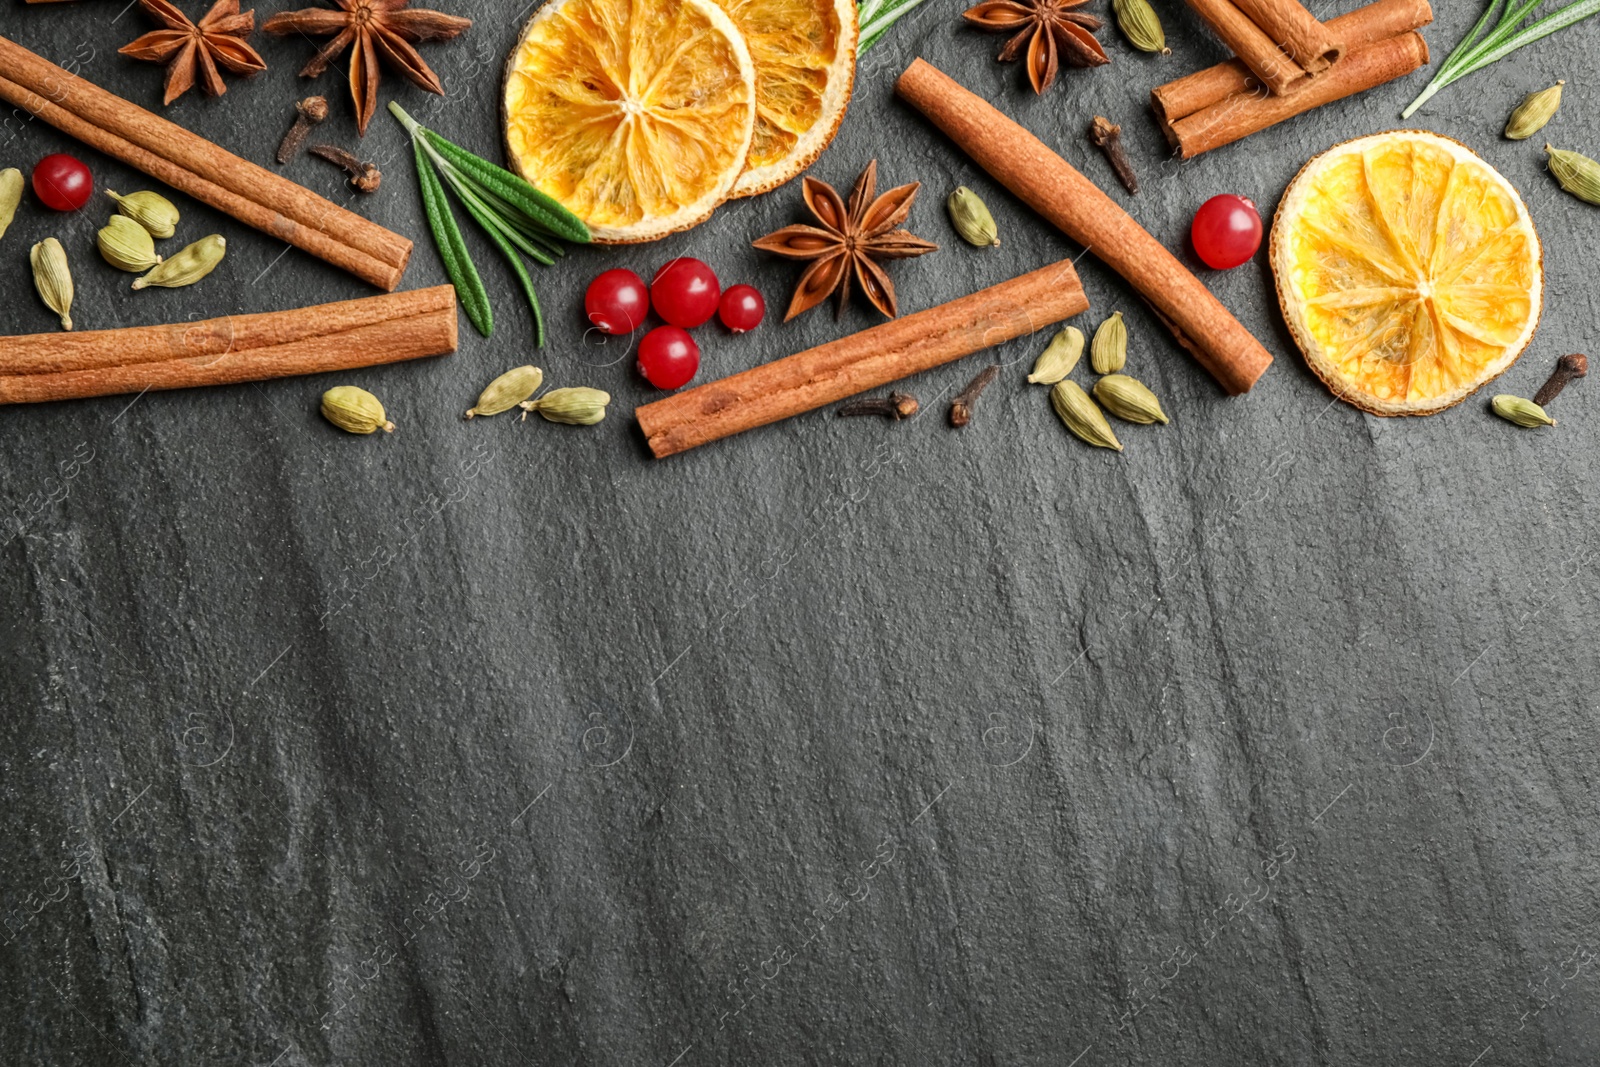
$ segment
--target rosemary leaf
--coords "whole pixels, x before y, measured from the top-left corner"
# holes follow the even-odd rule
[[[486,290],[465,246],[460,230],[449,208],[440,179],[419,141],[414,140],[413,144],[424,209],[443,263],[470,322],[485,338],[493,334],[493,317]]]
[[[535,188],[524,179],[460,148],[426,127],[420,127],[421,134],[433,148],[474,181],[493,192],[533,222],[558,237],[574,243],[587,243],[591,237],[585,224],[561,204]]]
[[[1402,118],[1408,118],[1439,91],[1456,81],[1489,65],[1524,47],[1592,16],[1600,13],[1600,0],[1577,0],[1525,27],[1521,26],[1543,0],[1525,0],[1514,8],[1505,8],[1505,0],[1491,0],[1489,6],[1470,32],[1453,51],[1423,91],[1402,113]]]
[[[536,346],[542,347],[544,340],[544,326],[541,308],[530,277],[513,243],[513,239],[521,240],[520,235],[478,196],[470,180],[465,179],[422,138],[413,141],[430,157],[432,163],[450,184],[458,199],[510,265],[523,289],[533,316]],[[535,249],[532,253],[537,260],[542,257],[542,253]],[[545,257],[541,261],[548,263],[553,261]]]
[[[448,161],[430,151],[434,164],[458,199],[482,228],[495,230],[512,244],[543,265],[551,265],[555,260],[517,229],[484,197],[482,189],[461,174]]]
[[[926,0],[861,0],[858,10],[859,29],[857,51],[858,56],[863,55],[880,40],[890,27],[899,19],[921,4]]]
[[[545,339],[544,324],[540,305],[530,275],[517,252],[497,228],[478,216],[475,209],[469,206],[468,210],[477,218],[485,233],[505,258],[522,287],[531,310],[534,325],[536,346],[542,347]]]

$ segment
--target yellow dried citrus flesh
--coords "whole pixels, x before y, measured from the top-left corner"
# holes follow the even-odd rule
[[[858,26],[856,0],[718,0],[744,36],[755,68],[757,113],[746,169],[734,188],[735,197],[765,192],[797,176],[811,164],[835,136],[853,91]]]
[[[1419,131],[1393,131],[1340,144],[1307,164],[1286,191],[1274,221],[1270,257],[1283,313],[1311,368],[1338,397],[1378,415],[1430,414],[1452,406],[1507,369],[1530,343],[1542,311],[1542,249],[1527,208],[1511,183],[1463,145],[1440,135]]]
[[[746,163],[756,115],[755,72],[745,41],[725,11],[710,0],[548,0],[530,20],[508,62],[504,93],[507,151],[513,169],[586,221],[596,242],[630,242],[654,239],[702,222],[730,194]]]

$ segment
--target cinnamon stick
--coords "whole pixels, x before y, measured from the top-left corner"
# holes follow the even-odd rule
[[[1273,95],[1286,93],[1309,77],[1307,72],[1290,58],[1274,41],[1231,0],[1185,0],[1189,5]]]
[[[57,334],[0,339],[0,404],[29,403],[254,381],[359,368],[454,352],[458,343],[454,289],[443,286],[418,292],[414,299],[378,304],[356,301],[267,314],[176,325],[87,332],[74,336],[69,350],[43,360],[29,361],[22,354],[33,345],[48,348],[62,338]]]
[[[1273,357],[1211,294],[1204,284],[1106,194],[1021,126],[920,58],[897,79],[896,92],[925,115],[971,157],[1012,192],[1127,280],[1160,314],[1181,342],[1230,394],[1246,392],[1269,366]]]
[[[1236,57],[1158,87],[1151,92],[1152,106],[1161,122],[1175,122],[1237,93],[1248,92],[1258,87],[1249,68]],[[1424,27],[1433,21],[1433,12],[1428,0],[1379,0],[1329,21],[1326,27],[1344,41],[1347,52]],[[1310,85],[1313,80],[1307,79],[1302,86]]]
[[[1297,0],[1234,0],[1235,5],[1307,74],[1319,74],[1337,61],[1344,47],[1331,27],[1321,22]]]
[[[59,373],[145,363],[216,356],[340,334],[358,328],[415,316],[451,311],[456,300],[452,285],[441,285],[430,288],[343,301],[303,309],[231,316],[201,321],[97,331],[58,332],[20,337],[0,337],[0,377]]]
[[[1410,32],[1350,51],[1337,65],[1310,83],[1306,88],[1286,96],[1265,96],[1248,91],[1236,93],[1179,120],[1159,122],[1172,147],[1186,160],[1236,141],[1299,114],[1402,77],[1427,64],[1430,55],[1424,39],[1417,32]]]
[[[1065,260],[950,302],[890,321],[855,334],[671,396],[636,409],[635,415],[653,454],[659,459],[732,435],[816,409],[1046,327],[1087,310],[1089,304],[1070,260]]]
[[[86,144],[120,160],[272,236],[299,247],[383,289],[394,290],[403,275],[413,247],[410,240],[337,205],[55,65],[0,36],[0,98],[35,115]]]

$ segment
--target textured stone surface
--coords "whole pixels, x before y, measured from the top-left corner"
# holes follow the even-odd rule
[[[1125,430],[1123,457],[1081,447],[1021,377],[1043,338],[1000,348],[1007,370],[965,432],[944,426],[944,403],[981,365],[975,358],[912,381],[929,415],[898,427],[813,415],[660,463],[649,460],[627,413],[647,397],[624,346],[585,344],[578,299],[594,272],[690,254],[763,289],[776,314],[752,336],[703,331],[706,373],[720,375],[871,324],[868,310],[776,322],[797,269],[749,250],[750,239],[802,216],[792,185],[654,247],[579,251],[536,277],[551,320],[551,343],[535,356],[526,314],[490,248],[471,234],[501,325],[454,357],[344,376],[1,410],[0,817],[0,1050],[9,1064],[475,1064],[1592,1064],[1600,1054],[1594,975],[1596,421],[1588,382],[1557,402],[1558,430],[1522,433],[1486,415],[1483,397],[1429,420],[1379,421],[1332,401],[1291,350],[1262,260],[1207,280],[1279,358],[1253,394],[1226,400],[1119,281],[1085,259],[1086,329],[1120,307],[1134,336],[1129,368],[1160,392],[1173,425]],[[1108,30],[1111,68],[1069,72],[1040,100],[948,0],[930,0],[865,61],[844,131],[814,172],[841,185],[877,156],[884,183],[925,182],[910,227],[946,248],[892,268],[907,309],[922,308],[1075,252],[889,96],[892,77],[919,53],[990,97],[1105,186],[1113,179],[1081,133],[1095,112],[1122,122],[1147,190],[1121,202],[1175,250],[1200,199],[1223,190],[1252,196],[1268,214],[1298,166],[1331,143],[1393,126],[1422,74],[1184,165],[1166,158],[1143,103],[1150,86],[1223,55],[1179,4],[1161,2],[1175,54],[1139,57]],[[1551,140],[1596,152],[1595,89],[1580,77],[1598,31],[1586,24],[1444,92],[1416,120],[1478,149],[1526,194],[1545,240],[1550,300],[1538,341],[1504,386],[1531,395],[1557,356],[1592,344],[1594,210],[1564,197],[1544,172],[1539,144],[1500,141],[1503,118],[1527,90],[1571,77]],[[4,241],[4,332],[51,329],[21,267],[29,243],[58,233],[77,264],[80,329],[295,307],[367,291],[338,272],[183,199],[182,236],[227,235],[227,263],[193,290],[131,293],[90,247],[106,205],[66,219],[26,206]],[[463,40],[425,49],[451,91],[444,101],[384,82],[419,118],[480,151],[497,145],[494,85],[522,13],[480,2],[445,6],[480,20]],[[141,16],[105,0],[30,7],[7,0],[5,33],[146,105],[159,106],[160,71],[116,56]],[[256,38],[271,70],[213,102],[191,93],[170,115],[249,158],[266,162],[286,123],[308,42]],[[597,430],[459,417],[491,376],[531,358],[554,384],[600,385],[618,399]],[[360,149],[387,172],[382,192],[352,206],[420,240],[408,287],[440,282],[400,129],[381,113]],[[322,423],[315,401],[336,380],[374,389],[399,427],[390,438],[349,439]],[[1004,247],[984,254],[957,244],[939,202],[959,182],[983,193],[1000,221]],[[16,114],[5,120],[0,165],[24,165],[71,143]],[[1441,58],[1483,5],[1449,0],[1427,39]],[[355,142],[341,74],[315,83],[335,104],[326,139]],[[287,173],[338,197],[340,175],[308,157]],[[91,154],[99,184],[127,191],[150,183]]]

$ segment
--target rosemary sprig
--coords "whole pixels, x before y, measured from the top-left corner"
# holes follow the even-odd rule
[[[1517,50],[1600,12],[1600,0],[1576,0],[1525,27],[1519,28],[1543,0],[1525,0],[1513,6],[1505,0],[1491,0],[1490,5],[1467,36],[1450,55],[1426,88],[1401,114],[1406,119],[1439,91],[1455,81],[1487,66]]]
[[[389,109],[411,135],[426,216],[439,254],[470,322],[485,338],[493,334],[493,314],[485,287],[471,259],[445,193],[446,185],[511,267],[531,307],[538,346],[544,343],[544,325],[538,300],[522,254],[545,266],[565,253],[559,242],[587,243],[591,237],[584,223],[559,203],[518,176],[455,145],[414,120],[396,103],[390,102]]]
[[[896,21],[924,2],[926,0],[860,0],[858,10],[858,22],[859,28],[857,54],[862,56],[879,40]]]

